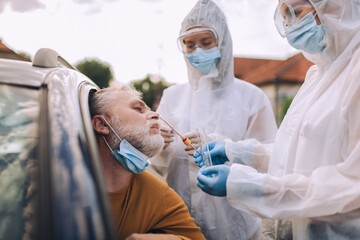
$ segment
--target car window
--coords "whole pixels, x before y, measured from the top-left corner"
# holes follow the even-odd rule
[[[36,89],[4,85],[0,84],[0,197],[0,239],[26,239],[34,237],[37,228],[35,218],[36,211],[38,204],[38,186],[37,182],[38,170],[37,152],[39,139],[39,126],[38,122],[39,116],[39,90]]]

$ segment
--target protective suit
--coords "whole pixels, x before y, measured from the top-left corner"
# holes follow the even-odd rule
[[[180,36],[189,29],[195,27],[210,27],[215,30],[219,38],[218,44],[221,54],[221,58],[207,75],[201,75],[189,62],[184,56],[187,66],[189,83],[172,86],[165,90],[157,111],[168,122],[180,133],[185,133],[204,129],[210,139],[223,139],[228,138],[234,141],[249,138],[255,138],[262,142],[273,142],[277,128],[271,106],[266,96],[258,87],[238,79],[234,79],[233,65],[232,42],[224,15],[214,2],[207,0],[199,0],[183,21],[180,32]],[[260,228],[262,219],[230,207],[226,199],[211,196],[203,192],[198,188],[196,179],[198,168],[194,162],[194,158],[188,155],[184,150],[185,146],[179,137],[175,135],[175,142],[172,143],[157,156],[151,159],[152,166],[165,176],[168,183],[184,200],[196,222],[208,240],[215,239],[259,239],[261,234]]]
[[[228,200],[231,206],[264,217],[291,220],[294,239],[360,239],[360,73],[360,0],[310,0],[324,29],[325,35],[324,39],[326,47],[321,53],[311,55],[304,53],[307,58],[317,64],[309,69],[304,83],[292,103],[279,129],[273,147],[266,146],[254,140],[247,140],[236,143],[226,140],[226,154],[230,161],[250,165],[232,164],[226,185]],[[260,165],[270,156],[268,172],[262,171],[268,167]]]

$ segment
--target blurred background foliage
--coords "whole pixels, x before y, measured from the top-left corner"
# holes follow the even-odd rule
[[[294,97],[287,97],[283,102],[281,106],[281,112],[279,118],[280,116],[280,123],[281,123],[287,112],[287,111],[289,108],[292,102]]]
[[[164,90],[170,86],[164,79],[157,76],[149,75],[148,75],[143,79],[137,80],[130,82],[130,86],[142,93],[142,98],[145,103],[155,112],[158,106]]]
[[[128,85],[132,87],[141,92],[143,101],[154,111],[156,111],[164,90],[170,86],[164,79],[159,76],[155,75],[148,74],[144,79],[135,80],[131,81]],[[85,75],[91,79],[100,88],[104,88],[109,87],[114,80],[113,77],[113,73],[110,65],[96,58],[90,59],[85,59],[79,62],[75,65],[78,70]]]
[[[111,67],[111,65],[100,60],[95,58],[91,59],[86,59],[79,62],[74,66],[82,73],[88,77],[97,84],[99,88],[105,88],[109,86],[111,81],[113,80],[113,75]]]

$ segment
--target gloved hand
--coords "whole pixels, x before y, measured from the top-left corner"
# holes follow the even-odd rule
[[[208,144],[211,157],[213,166],[214,165],[218,165],[223,164],[227,161],[229,161],[226,155],[225,150],[225,142],[223,141],[213,141]],[[193,156],[195,159],[195,163],[197,163],[199,167],[202,167],[203,165],[203,161],[202,157],[196,150]],[[204,150],[204,154],[208,154],[208,152]],[[198,151],[201,152],[201,150],[199,147]]]
[[[211,195],[218,196],[225,196],[227,195],[226,190],[226,183],[230,170],[230,166],[224,165],[217,165],[219,166],[214,166],[203,168],[200,169],[198,173],[197,178],[198,181],[197,186],[203,190],[205,192]]]
[[[164,127],[166,126],[161,126],[160,129],[160,133],[164,140],[164,144],[165,142],[163,149],[167,148],[171,142],[174,142],[174,139],[175,135],[170,128]]]
[[[200,137],[199,132],[189,132],[184,134],[183,133],[183,137],[188,137],[191,142],[191,143],[195,148],[199,148],[200,146]],[[196,152],[191,146],[187,146],[186,145],[185,150],[189,156],[193,156],[194,152]]]

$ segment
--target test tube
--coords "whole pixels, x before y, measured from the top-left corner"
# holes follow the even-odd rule
[[[202,137],[200,132],[197,128],[196,131],[198,134],[200,149],[201,154],[204,167],[205,165],[206,167],[206,162],[204,158],[204,154],[203,143]]]
[[[207,138],[207,136],[204,128],[202,128],[202,130],[200,134],[200,138],[201,152],[202,157],[204,166],[206,167],[211,166],[213,165],[209,149]],[[207,152],[207,154],[204,153]]]

